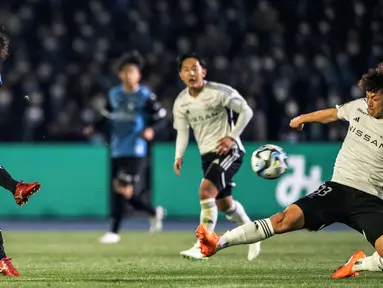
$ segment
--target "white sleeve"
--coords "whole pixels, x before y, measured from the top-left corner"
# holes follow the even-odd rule
[[[178,130],[189,129],[189,122],[186,115],[183,113],[179,107],[178,103],[177,102],[174,104],[173,111],[173,126],[175,130]]]
[[[176,144],[175,155],[175,159],[181,158],[183,157],[187,147],[189,139],[189,129],[180,129],[182,130],[177,130]]]
[[[355,109],[358,102],[363,101],[365,101],[362,99],[356,99],[358,100],[354,100],[341,105],[336,105],[337,110],[337,115],[340,120],[349,121],[352,109]]]
[[[248,105],[246,101],[237,91],[233,89],[230,93],[223,93],[222,100],[223,105],[231,109],[239,114],[237,121],[234,127],[228,136],[234,139],[239,138],[241,134],[246,127],[253,116],[253,112],[249,105]]]
[[[183,113],[179,107],[177,101],[174,105],[173,110],[173,116],[174,120],[173,124],[174,128],[177,132],[175,158],[182,158],[186,150],[188,144],[189,138],[189,122],[186,115]]]

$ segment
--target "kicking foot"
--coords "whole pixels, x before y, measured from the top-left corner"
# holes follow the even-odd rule
[[[196,231],[196,235],[199,240],[200,244],[200,248],[201,252],[204,257],[209,257],[213,255],[217,252],[217,245],[219,241],[220,237],[213,232],[208,232],[208,231],[204,225],[199,225]]]
[[[39,191],[40,187],[40,183],[39,182],[27,183],[23,183],[21,180],[16,186],[16,190],[14,195],[14,199],[15,199],[17,205],[21,206],[26,203],[28,202],[30,196],[34,194]]]

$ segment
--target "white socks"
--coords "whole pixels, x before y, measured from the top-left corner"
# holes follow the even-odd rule
[[[353,272],[366,271],[375,271],[375,272],[379,271],[383,271],[383,258],[379,256],[379,255],[376,251],[373,255],[359,260],[353,265],[352,270]]]
[[[217,250],[219,250],[231,246],[243,244],[250,244],[258,242],[268,238],[274,235],[274,230],[272,226],[271,222],[269,218],[263,219],[252,222],[247,223],[227,232],[221,237],[217,246]]]
[[[200,201],[201,209],[200,220],[200,224],[204,224],[209,232],[213,231],[216,225],[218,216],[218,210],[215,202],[215,198],[207,198],[209,199],[202,200]]]
[[[226,211],[225,212],[227,219],[237,224],[238,226],[247,223],[251,222],[250,218],[247,215],[242,205],[238,201],[234,200],[232,202],[232,207]]]

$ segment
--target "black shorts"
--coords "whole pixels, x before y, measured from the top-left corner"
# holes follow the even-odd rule
[[[237,149],[231,150],[228,154],[224,155],[218,155],[215,153],[209,153],[202,155],[202,167],[204,175],[204,178],[209,180],[215,185],[219,192],[216,198],[217,199],[223,198],[232,195],[232,189],[234,185],[232,181],[233,176],[238,172],[243,162],[244,152]]]
[[[134,191],[140,190],[141,184],[144,182],[143,179],[145,176],[145,158],[131,157],[122,157],[120,158],[112,158],[112,171],[111,171],[113,179],[117,179],[121,185],[134,185]]]
[[[305,221],[304,228],[311,231],[317,231],[336,222],[345,224],[363,234],[368,241],[374,246],[377,239],[383,235],[383,200],[375,196],[347,186],[329,181],[323,184],[314,192],[300,199],[294,203],[301,208],[304,214]]]

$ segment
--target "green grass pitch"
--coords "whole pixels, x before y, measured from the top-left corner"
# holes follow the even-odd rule
[[[374,251],[360,234],[352,231],[311,233],[299,232],[274,237],[263,243],[261,256],[251,262],[247,261],[247,246],[226,249],[207,261],[193,261],[181,258],[178,252],[191,246],[195,240],[193,231],[174,231],[151,235],[147,232],[124,232],[122,242],[112,245],[97,244],[97,240],[102,232],[64,231],[59,232],[41,231],[3,231],[7,253],[12,257],[15,265],[23,275],[22,277],[0,277],[0,287],[128,287],[282,287],[383,287],[383,273],[366,272],[353,279],[332,280],[330,276],[333,270],[346,261],[351,253],[356,249],[364,249],[368,255]]]

